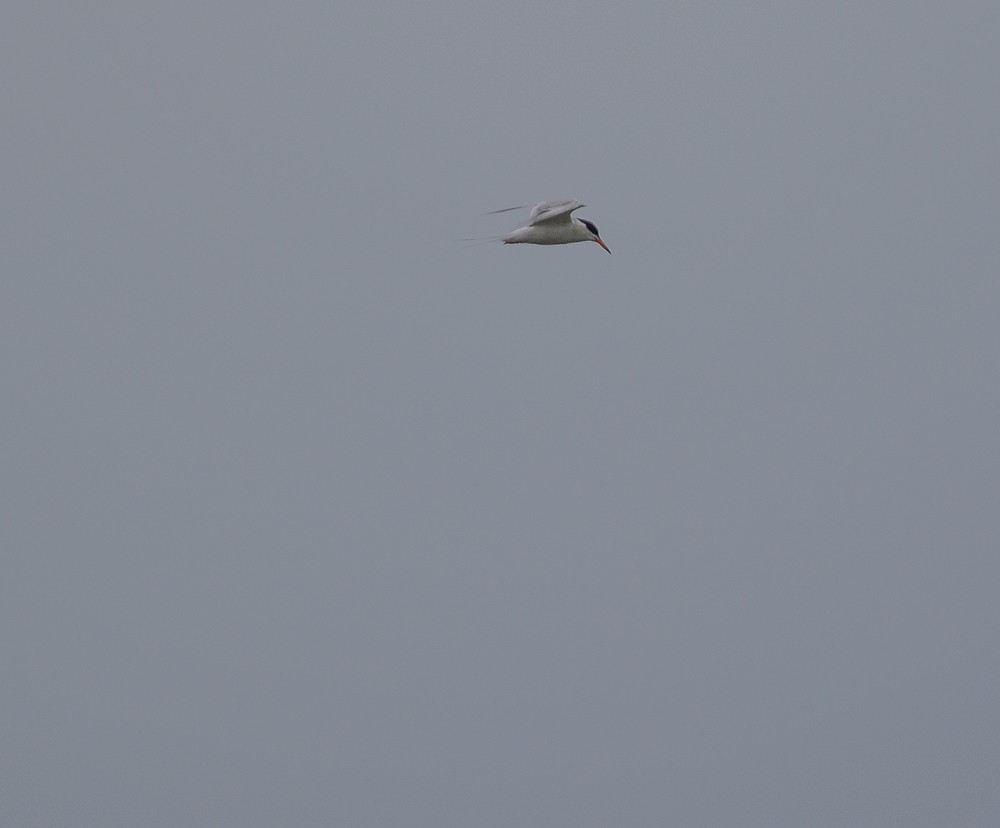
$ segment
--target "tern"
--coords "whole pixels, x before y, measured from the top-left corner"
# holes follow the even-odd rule
[[[589,220],[573,218],[572,213],[578,209],[587,205],[575,199],[541,202],[533,207],[526,223],[498,239],[505,244],[530,244],[551,245],[590,241],[597,243],[610,254],[610,250],[600,236],[596,225]],[[528,205],[493,211],[494,214],[526,209]]]

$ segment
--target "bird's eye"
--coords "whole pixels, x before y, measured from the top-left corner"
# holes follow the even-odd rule
[[[597,228],[595,224],[588,220],[583,220],[582,223],[587,227],[590,232],[599,237],[599,233]]]

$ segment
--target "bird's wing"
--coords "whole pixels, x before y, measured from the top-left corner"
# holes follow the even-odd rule
[[[550,222],[558,223],[569,222],[571,218],[571,213],[585,205],[577,200],[551,201],[539,203],[533,208],[529,217],[528,224],[533,225]]]

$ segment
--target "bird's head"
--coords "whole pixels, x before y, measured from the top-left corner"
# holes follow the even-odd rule
[[[578,220],[587,228],[592,238],[589,240],[596,242],[610,254],[611,251],[600,237],[597,226],[592,222],[582,218]]]

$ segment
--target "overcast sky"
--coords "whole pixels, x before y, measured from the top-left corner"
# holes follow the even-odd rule
[[[1,26],[0,458],[0,823],[17,827],[384,826],[996,826],[1000,809],[1000,106],[1000,5],[983,2],[522,2],[12,2]],[[519,216],[485,211],[555,198],[580,198],[609,246],[467,246],[458,239],[507,232]]]

